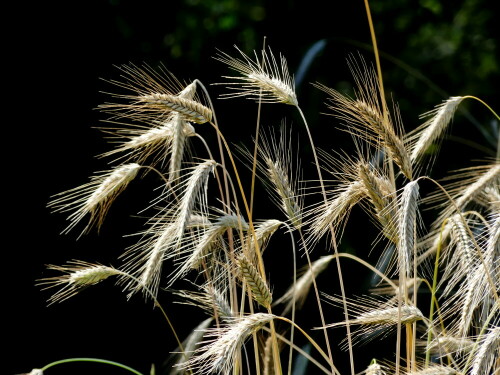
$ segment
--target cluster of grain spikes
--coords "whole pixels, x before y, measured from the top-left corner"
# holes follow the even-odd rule
[[[81,235],[102,227],[111,206],[140,172],[158,174],[160,186],[158,197],[144,206],[145,228],[135,234],[140,239],[122,252],[118,268],[80,261],[48,268],[63,274],[40,281],[44,286],[61,288],[49,300],[50,304],[70,298],[86,288],[114,276],[129,299],[138,293],[161,309],[160,294],[165,288],[182,304],[193,305],[209,316],[192,325],[194,330],[182,343],[171,326],[179,345],[170,374],[247,373],[292,374],[294,359],[301,356],[323,373],[340,375],[337,364],[345,358],[334,355],[336,345],[348,351],[351,374],[362,371],[369,375],[429,373],[487,375],[499,370],[500,267],[500,163],[498,159],[481,168],[463,170],[451,185],[442,185],[422,174],[426,149],[439,142],[460,103],[467,97],[453,97],[425,115],[431,117],[414,131],[405,135],[397,106],[391,113],[376,73],[363,59],[348,58],[356,86],[354,98],[320,84],[315,85],[329,96],[329,107],[352,136],[357,154],[344,156],[340,151],[317,151],[284,57],[276,59],[269,48],[252,59],[237,48],[238,59],[222,52],[215,58],[237,72],[237,77],[226,76],[231,92],[223,98],[249,98],[261,104],[286,104],[299,111],[310,144],[318,175],[313,181],[301,181],[299,151],[292,148],[292,131],[283,124],[279,134],[257,128],[252,151],[244,147],[238,149],[250,166],[252,187],[243,187],[238,165],[217,121],[208,92],[199,80],[184,85],[162,67],[126,65],[119,67],[121,79],[107,81],[124,92],[110,94],[113,101],[99,106],[110,126],[103,129],[118,146],[98,156],[113,158],[111,169],[94,176],[89,183],[54,196],[49,205],[56,212],[69,212],[70,223],[63,233],[70,232],[88,218]],[[373,224],[380,234],[354,255],[339,251],[351,209],[359,204],[366,214],[366,226]],[[343,282],[341,260],[358,262],[382,280],[360,297],[350,295]],[[358,344],[389,337],[395,341],[386,354],[397,353],[394,364],[357,363]],[[254,177],[258,175],[264,183],[266,198],[279,209],[281,218],[255,218],[253,205]],[[279,251],[284,257],[283,246],[275,246],[274,237],[284,235],[294,266],[281,278],[273,278],[274,266],[262,254]],[[322,334],[314,338],[301,327],[299,313],[308,298],[313,298]],[[216,132],[219,141],[218,160],[197,128],[202,125]],[[340,296],[321,295],[318,277],[340,283]],[[423,203],[435,204],[436,221],[424,224],[418,211]],[[324,302],[343,309],[344,320],[331,321]],[[437,193],[420,196],[422,183],[435,184]],[[371,243],[381,259],[374,266],[368,262]],[[276,296],[273,283],[285,282],[284,294]],[[298,341],[307,341],[315,350],[314,355],[304,350]],[[326,183],[321,171],[330,173],[333,180]],[[431,304],[430,313],[422,308],[422,300]],[[424,288],[430,289],[431,301],[425,299]],[[330,334],[340,327],[346,331],[340,335]],[[300,259],[304,262],[300,277],[297,272]],[[335,272],[326,272],[334,262],[337,266]],[[190,144],[199,139],[201,147]]]
[[[488,363],[483,367],[478,364],[482,374],[499,371],[497,350],[483,348],[498,327],[500,319],[499,280],[500,271],[499,224],[500,162],[498,158],[480,167],[470,167],[450,178],[455,182],[443,186],[428,176],[415,174],[431,168],[423,168],[428,148],[439,143],[457,108],[464,99],[473,97],[453,97],[424,115],[430,118],[414,131],[405,136],[401,126],[394,129],[375,74],[363,62],[357,63],[351,58],[350,65],[357,84],[356,97],[352,98],[321,84],[316,85],[330,96],[330,108],[355,139],[357,150],[373,148],[372,153],[359,153],[357,161],[351,157],[336,159],[325,153],[329,167],[339,184],[329,193],[331,197],[325,209],[320,205],[310,210],[311,234],[316,240],[325,233],[329,223],[337,229],[354,205],[368,202],[371,213],[387,242],[386,249],[392,249],[392,260],[386,260],[384,251],[376,270],[385,272],[386,284],[390,283],[397,304],[388,306],[379,301],[364,309],[362,300],[348,303],[356,318],[339,323],[330,323],[330,328],[349,323],[370,327],[374,324],[388,325],[388,321],[398,325],[398,342],[400,327],[406,326],[406,348],[407,372],[432,371],[431,361],[448,361],[447,372],[462,373],[474,372],[473,361]],[[409,314],[406,309],[418,309],[418,289],[423,280],[431,291],[431,309],[428,317],[421,312]],[[436,220],[428,225],[428,234],[421,235],[423,225],[418,212],[421,202],[433,204]],[[436,192],[426,197],[419,197],[419,185],[428,180],[436,186]],[[419,321],[424,322],[422,329],[426,343],[421,351],[417,351],[416,341]],[[362,328],[363,339],[374,337],[367,328]],[[429,273],[427,269],[432,262],[436,263],[434,271]],[[341,299],[328,296],[337,306]],[[392,173],[393,162],[401,173]],[[380,292],[388,288],[374,288],[371,292]],[[381,161],[376,156],[381,152],[386,157]],[[396,372],[401,371],[398,361],[394,367]],[[398,319],[388,319],[392,312]],[[359,147],[359,143],[365,143],[367,147]],[[405,177],[410,181],[401,180],[400,175]],[[393,281],[388,279],[393,276],[398,278]],[[418,317],[410,320],[407,315]],[[394,116],[399,119],[397,109]]]

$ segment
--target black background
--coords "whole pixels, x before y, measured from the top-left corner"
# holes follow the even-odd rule
[[[133,185],[117,203],[100,234],[93,233],[76,241],[76,232],[65,236],[58,235],[66,225],[64,215],[50,214],[46,206],[51,195],[84,183],[93,172],[106,169],[105,161],[94,157],[110,148],[98,130],[100,115],[94,108],[107,98],[98,92],[106,87],[101,78],[116,78],[114,65],[146,62],[152,65],[162,62],[183,81],[198,78],[207,83],[218,82],[228,69],[212,58],[218,49],[231,53],[234,44],[248,48],[259,48],[264,36],[275,52],[282,52],[287,58],[291,72],[295,71],[301,58],[313,43],[325,38],[327,45],[308,73],[306,80],[340,88],[348,87],[352,83],[345,62],[346,55],[357,50],[347,39],[370,45],[370,36],[362,1],[328,3],[315,1],[254,2],[264,14],[254,21],[240,12],[236,25],[225,31],[209,31],[203,17],[203,7],[197,2],[116,1],[77,2],[24,2],[4,10],[4,100],[4,161],[3,264],[2,333],[3,349],[0,374],[12,374],[26,372],[56,360],[73,357],[95,357],[122,362],[146,374],[152,362],[159,366],[175,347],[171,332],[157,309],[137,297],[130,301],[111,283],[103,283],[61,304],[45,306],[50,293],[35,286],[37,279],[52,275],[45,270],[45,264],[59,264],[75,259],[118,265],[116,258],[132,242],[122,236],[139,229],[142,221],[130,217],[147,203],[153,181],[146,180]],[[435,83],[453,95],[475,94],[498,108],[498,68],[485,77],[477,77],[472,70],[474,66],[459,61],[459,51],[450,56],[421,59],[429,51],[413,50],[407,42],[417,27],[398,33],[394,25],[399,11],[410,19],[412,25],[453,23],[469,2],[452,2],[437,16],[430,13],[418,1],[399,1],[397,6],[384,8],[374,1],[378,13],[374,14],[381,49],[416,66]],[[413,129],[419,122],[417,116],[446,98],[389,61],[383,60],[388,91],[400,102],[406,129]],[[309,120],[319,146],[325,148],[349,148],[349,139],[336,129],[332,119],[318,114],[326,111],[323,94],[306,83],[298,88],[299,100]],[[216,112],[227,139],[249,145],[255,122],[255,104],[216,101]],[[354,211],[352,220],[363,220],[361,225],[348,228],[343,246],[367,254],[370,242],[375,236],[362,213]],[[174,325],[184,337],[200,319],[194,308],[178,306],[168,294],[162,301]],[[446,169],[463,166],[468,160],[484,156],[464,143],[453,142],[451,147],[442,151],[442,157],[450,156]],[[282,271],[290,250],[286,247],[278,258],[269,256],[270,283],[276,282],[275,296],[282,292],[290,273]],[[112,374],[124,372],[102,365],[55,366],[48,374],[86,373]],[[278,124],[284,116],[295,129],[301,127],[297,114],[289,108],[265,109],[266,124]],[[492,148],[470,124],[457,118],[453,134]],[[358,266],[348,264],[345,277],[354,290],[364,287],[368,278]],[[485,19],[482,29],[473,30],[484,39],[499,40],[491,19]],[[299,131],[304,152],[305,176],[314,176],[305,135]],[[488,127],[491,118],[482,107],[474,103],[467,107],[478,116],[478,121]],[[367,365],[377,350],[360,349],[359,372]],[[256,216],[280,215],[266,203],[256,208]],[[327,291],[337,280],[332,266],[329,278],[322,283]],[[199,25],[188,29],[184,17],[191,13]],[[475,1],[476,9],[491,9],[491,2]],[[253,38],[247,39],[241,30],[251,27]],[[498,62],[498,51],[493,47],[490,58]],[[211,129],[198,129],[211,140]],[[317,322],[315,317],[304,325],[309,329]],[[223,87],[213,86],[214,99]],[[172,48],[176,42],[181,46],[181,55]],[[360,49],[367,58],[372,59],[369,51]]]

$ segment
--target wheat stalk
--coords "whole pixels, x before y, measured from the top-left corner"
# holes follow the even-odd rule
[[[226,64],[241,75],[235,77],[223,76],[236,82],[230,83],[225,83],[236,92],[222,95],[226,98],[247,97],[254,100],[271,103],[282,103],[297,106],[298,102],[295,92],[293,79],[289,73],[285,58],[281,55],[279,65],[271,50],[262,52],[261,60],[255,52],[255,61],[249,57],[236,47],[235,47],[241,55],[242,59],[235,58],[223,52],[219,52],[216,60]],[[263,60],[263,65],[258,61]]]

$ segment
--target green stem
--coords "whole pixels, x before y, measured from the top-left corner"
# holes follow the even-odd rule
[[[479,98],[471,95],[467,95],[463,97],[465,98],[463,99],[467,98],[474,99],[478,101],[488,108],[497,119],[498,120],[500,121],[500,115],[495,112],[488,104]]]
[[[497,118],[498,121],[500,121],[500,115],[495,112],[488,104],[479,98],[471,95],[464,96],[464,99],[467,98],[473,99],[478,101],[491,111],[493,115]],[[497,162],[500,162],[500,134],[499,134],[497,142],[497,147],[496,158]]]
[[[102,359],[94,358],[69,358],[67,359],[59,360],[46,365],[41,369],[43,373],[48,369],[57,365],[68,363],[77,362],[91,362],[112,365],[118,367],[131,372],[137,375],[143,375],[142,373],[130,367],[117,362]]]

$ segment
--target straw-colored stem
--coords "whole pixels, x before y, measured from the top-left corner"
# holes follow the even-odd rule
[[[336,260],[337,270],[343,303],[344,314],[346,322],[347,339],[349,348],[349,352],[351,375],[355,375],[354,364],[354,360],[352,348],[352,340],[345,293],[342,271],[338,257]],[[306,119],[300,107],[296,106],[302,119],[306,129],[313,154],[322,193],[325,205],[327,205],[328,201],[325,189],[324,183],[314,142]],[[331,238],[331,242],[334,249],[334,254],[338,254],[338,249],[335,234],[334,227],[330,225],[330,229],[332,234]],[[325,329],[325,337],[328,354],[329,352],[330,361],[333,365],[333,358],[327,333]]]
[[[246,212],[248,217],[249,231],[251,237],[256,238],[254,225],[252,219],[250,210],[238,171],[231,151],[227,142],[217,126],[211,122],[210,123],[218,133],[221,140],[225,147],[233,167],[237,182]],[[257,257],[259,273],[264,283],[267,281],[265,271],[262,255],[258,241],[254,241],[255,247],[255,252]],[[273,336],[274,346],[273,350],[275,358],[275,362],[279,362],[279,355],[277,345],[277,340],[275,336],[275,329],[274,324],[271,320],[270,325],[271,329],[274,334]],[[275,363],[275,366],[281,368],[281,363]],[[269,313],[272,313],[270,306],[268,309]]]
[[[328,334],[326,327],[326,323],[321,303],[321,299],[319,294],[319,290],[317,286],[316,279],[314,272],[311,272],[311,277],[313,285],[314,290],[316,295],[316,300],[318,304],[318,308],[323,329],[325,340],[327,346],[327,350],[331,362],[333,365],[333,357],[331,351]],[[308,264],[309,269],[312,270],[312,264],[304,237],[301,229],[299,227],[299,232],[303,245],[305,249],[304,253],[305,253]]]
[[[337,368],[334,365],[330,358],[316,342],[313,338],[309,335],[298,325],[296,323],[285,317],[280,316],[276,316],[275,319],[278,319],[289,323],[298,329],[304,336],[313,346],[324,359],[328,362],[331,367],[333,374],[337,375],[341,375]]]
[[[293,286],[295,289],[297,282],[297,273],[296,250],[296,245],[294,240],[292,228],[287,224],[283,224],[289,229],[289,233],[291,238],[292,249],[293,269]],[[290,348],[289,354],[288,369],[288,375],[291,375],[292,368],[293,350],[295,346],[293,343],[294,341],[295,327],[296,326],[292,325],[290,333],[290,340],[288,341]],[[292,301],[291,320],[295,321],[296,308],[295,305],[295,292],[292,295]],[[313,277],[314,280],[314,274]]]
[[[433,282],[431,290],[431,299],[429,315],[429,319],[432,323],[434,314],[434,302],[436,299],[436,292],[438,279],[439,263],[440,256],[441,252],[442,242],[442,234],[445,228],[446,222],[448,220],[444,220],[441,226],[440,235],[440,239],[437,246],[433,277]],[[429,366],[430,358],[430,351],[427,349],[425,359],[425,367]],[[430,331],[427,338],[427,348],[428,348],[432,340],[432,332]]]
[[[260,90],[258,103],[256,124],[255,137],[255,142],[252,165],[251,183],[250,202],[250,213],[253,214],[253,203],[254,197],[255,181],[257,165],[258,145],[260,129],[262,100],[262,87]],[[265,45],[266,41],[266,37],[264,37],[262,50],[263,52],[261,63],[261,67],[263,70],[266,61],[264,58]]]
[[[318,367],[319,370],[328,375],[331,374],[331,371],[322,365],[313,357],[295,344],[291,341],[289,340],[285,337],[279,334],[276,334],[277,338],[282,341],[286,344],[289,345],[291,350],[295,350],[309,361]],[[270,332],[269,328],[263,327],[263,330]],[[292,329],[296,328],[295,327],[292,323]]]

